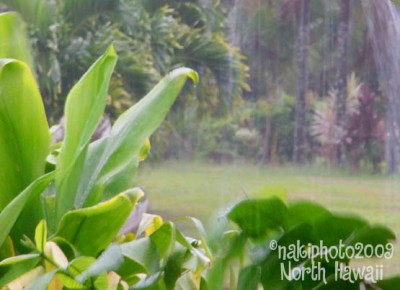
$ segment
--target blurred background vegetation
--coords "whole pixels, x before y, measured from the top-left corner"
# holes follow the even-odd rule
[[[388,164],[389,157],[385,157],[385,136],[388,121],[386,111],[388,101],[379,79],[373,52],[373,42],[368,31],[368,20],[361,0],[279,0],[90,0],[85,1],[73,0],[0,0],[0,11],[18,10],[27,24],[35,59],[35,69],[50,123],[57,124],[60,120],[66,93],[88,67],[112,41],[120,57],[111,85],[107,117],[113,120],[123,111],[142,97],[161,77],[173,68],[184,65],[199,71],[201,82],[195,89],[186,89],[183,97],[179,98],[168,118],[152,139],[153,150],[150,160],[159,161],[168,159],[209,160],[219,163],[262,163],[283,164],[290,163],[307,164],[311,163],[329,167],[350,168],[354,171],[381,172],[395,172],[398,165]]]

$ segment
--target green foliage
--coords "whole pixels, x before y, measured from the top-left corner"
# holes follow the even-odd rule
[[[0,189],[3,194],[0,200],[0,209],[2,209],[28,185],[38,177],[44,173],[44,167],[50,144],[50,137],[39,90],[36,85],[34,77],[27,65],[20,61],[8,59],[2,59],[0,63],[0,100],[2,105],[0,109],[0,113],[2,117],[0,127],[1,144],[0,147],[0,161],[2,165],[3,171],[0,178]]]
[[[56,181],[57,190],[56,203],[56,215],[58,220],[68,210],[73,208],[81,174],[83,169],[85,156],[89,145],[90,139],[94,132],[104,112],[108,90],[108,84],[117,59],[113,48],[111,47],[106,51],[105,55],[98,60],[71,90],[67,98],[65,109],[66,122],[65,131],[65,136],[57,164],[57,169],[60,173]],[[81,97],[86,94],[86,98]]]
[[[211,289],[220,289],[224,280],[225,273],[231,265],[235,265],[234,261],[240,259],[237,280],[238,289],[258,289],[259,284],[265,289],[339,289],[359,289],[358,284],[369,285],[386,285],[382,289],[388,290],[397,288],[393,283],[397,278],[383,281],[381,276],[375,281],[368,281],[366,276],[357,276],[358,266],[350,263],[361,259],[364,266],[368,265],[368,257],[390,258],[394,251],[395,234],[389,229],[378,225],[371,225],[364,220],[356,217],[333,214],[323,207],[314,203],[306,201],[294,202],[287,205],[278,199],[272,198],[263,200],[248,200],[240,202],[231,209],[227,217],[239,227],[235,230],[230,230],[217,237],[220,245],[228,245],[227,250],[219,251],[223,257],[211,271],[209,275]],[[296,271],[305,271],[315,266],[323,267],[324,274],[320,276],[313,276],[313,272],[305,272],[304,277],[297,276]],[[347,267],[349,279],[336,273],[340,267]],[[378,263],[376,259],[370,263]],[[375,250],[379,248],[383,251]]]
[[[32,0],[27,6],[21,0],[0,0],[8,10],[19,11],[28,25],[37,66],[38,81],[43,95],[47,113],[52,124],[61,116],[65,97],[75,81],[95,59],[98,54],[106,49],[105,44],[113,42],[121,60],[116,69],[117,75],[111,84],[128,93],[124,101],[136,101],[142,96],[166,73],[179,66],[189,66],[200,71],[209,70],[213,73],[206,77],[215,80],[220,90],[217,96],[221,110],[231,104],[234,99],[240,97],[242,89],[246,89],[246,68],[238,51],[227,42],[227,38],[219,27],[225,22],[224,18],[217,17],[223,7],[218,3],[211,5],[197,1],[186,3],[178,3],[174,1],[143,1],[139,0],[95,1],[90,0],[80,1]],[[112,97],[122,96],[114,91]],[[202,95],[201,89],[196,94]],[[207,78],[201,73],[203,79]],[[200,86],[206,85],[200,82]]]
[[[118,118],[113,127],[110,136],[91,143],[91,137],[104,112],[111,76],[117,57],[111,46],[89,69],[69,93],[65,107],[66,125],[64,142],[50,147],[50,134],[40,93],[30,68],[20,60],[0,59],[0,129],[1,147],[0,160],[2,164],[0,206],[0,226],[2,230],[0,234],[1,255],[0,270],[0,287],[21,287],[29,289],[60,289],[64,287],[76,289],[116,289],[139,288],[143,285],[172,289],[177,285],[190,281],[193,285],[200,285],[201,273],[210,264],[210,252],[196,241],[186,237],[171,224],[157,217],[157,223],[146,224],[146,218],[140,228],[147,237],[135,239],[133,233],[117,237],[118,233],[143,194],[141,190],[133,187],[134,175],[139,162],[147,157],[150,146],[148,139],[163,120],[189,77],[197,84],[198,76],[192,69],[178,68],[167,75],[148,95]],[[136,247],[147,246],[151,260],[136,258]],[[2,14],[0,20],[8,23],[15,14]],[[9,33],[10,37],[21,31],[18,25]],[[50,155],[55,166],[45,166]],[[15,57],[22,59],[26,54],[16,52]],[[5,35],[2,41],[8,45]]]
[[[61,238],[73,244],[77,251],[84,255],[95,256],[109,245],[113,240],[121,228],[132,211],[134,206],[143,195],[142,191],[136,190],[129,190],[126,192],[122,193],[107,201],[88,208],[79,209],[70,211],[63,215],[56,233],[56,236]],[[89,241],[89,237],[97,237],[95,240]]]

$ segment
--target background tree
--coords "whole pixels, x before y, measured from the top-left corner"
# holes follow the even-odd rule
[[[349,54],[348,51],[350,32],[350,0],[340,0],[340,21],[338,29],[338,45],[337,54],[338,58],[337,61],[338,65],[337,72],[337,82],[336,87],[337,93],[336,104],[337,108],[336,113],[336,124],[340,127],[346,127],[346,122],[345,118],[346,114],[347,82],[348,74],[348,58]],[[345,155],[346,155],[344,142],[340,142],[337,154],[338,164],[343,167],[345,159]]]
[[[18,10],[30,27],[35,56],[39,61],[37,73],[50,121],[54,122],[61,116],[65,93],[94,59],[110,42],[114,42],[117,50],[121,56],[117,69],[117,75],[113,80],[111,92],[116,99],[123,99],[116,106],[116,114],[120,113],[120,107],[139,98],[166,72],[179,65],[187,65],[206,72],[200,88],[208,83],[205,79],[213,79],[218,88],[218,92],[215,97],[218,101],[218,110],[229,108],[231,100],[240,97],[242,89],[246,88],[246,72],[239,53],[226,40],[222,30],[223,18],[220,16],[222,5],[207,5],[200,1],[162,1],[120,0],[116,1],[106,0],[98,1],[88,0],[82,1],[34,0],[29,2],[18,0],[1,0],[7,9]],[[61,75],[60,67],[65,68],[66,73]],[[200,90],[195,93],[202,99]]]
[[[306,114],[306,95],[308,87],[308,61],[310,30],[309,26],[310,10],[310,0],[301,0],[301,7],[298,39],[297,66],[297,73],[296,106],[295,110],[294,131],[293,161],[299,164],[304,163],[306,156],[306,135],[307,131]]]

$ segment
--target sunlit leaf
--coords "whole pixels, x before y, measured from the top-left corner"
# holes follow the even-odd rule
[[[152,214],[144,213],[138,229],[137,232],[137,236],[140,236],[143,232],[147,236],[151,235],[154,232],[159,228],[160,228],[163,223],[163,220],[161,216]]]
[[[150,136],[158,127],[164,119],[172,104],[186,82],[187,78],[191,78],[197,83],[198,77],[194,71],[187,68],[181,68],[173,71],[161,80],[157,86],[139,102],[119,117],[113,127],[110,136],[102,139],[90,146],[85,164],[81,185],[77,194],[78,199],[76,203],[77,207],[92,205],[98,202],[116,194],[132,186],[134,181],[133,177],[139,161],[139,154],[142,147]]]
[[[36,228],[35,233],[35,240],[36,246],[39,252],[43,253],[44,251],[45,244],[47,240],[47,230],[46,221],[42,219]]]
[[[62,219],[58,230],[56,236],[63,238],[73,244],[82,255],[95,256],[107,247],[116,236],[118,232],[125,222],[134,207],[143,194],[141,190],[132,189],[120,194],[109,200],[92,207],[67,212]]]
[[[8,59],[0,59],[0,162],[2,170],[0,176],[0,210],[2,210],[33,181],[44,173],[45,164],[50,144],[50,139],[46,117],[40,93],[30,68],[24,63],[20,61]],[[31,201],[30,207],[24,213],[24,217],[20,219],[20,226],[24,228],[24,233],[29,236],[33,237],[35,227],[40,219],[40,202],[39,195],[33,195]],[[5,240],[0,236],[0,244]]]
[[[81,179],[83,164],[90,139],[96,128],[104,112],[110,79],[117,59],[114,49],[111,46],[89,69],[76,85],[72,88],[67,97],[65,108],[66,123],[65,126],[65,136],[63,144],[58,160],[57,168],[60,172],[60,176],[56,180],[57,189],[56,202],[56,215],[58,222],[66,211],[73,209],[79,183]]]

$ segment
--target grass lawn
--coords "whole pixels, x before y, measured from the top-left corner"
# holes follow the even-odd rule
[[[150,201],[150,210],[169,219],[184,215],[196,216],[207,225],[211,219],[222,215],[235,202],[248,197],[265,197],[276,194],[289,200],[302,199],[312,200],[323,204],[334,212],[353,213],[363,217],[372,223],[379,223],[389,226],[400,237],[400,177],[364,176],[357,176],[341,173],[335,173],[313,168],[302,169],[275,167],[262,167],[250,165],[217,165],[190,163],[167,162],[162,164],[152,165],[148,164],[141,168],[138,179],[139,184],[143,187]],[[400,244],[396,248],[395,257],[385,264],[385,274],[391,274],[400,273]]]

